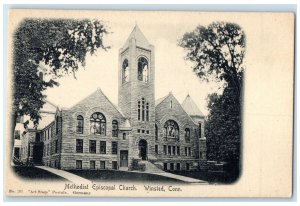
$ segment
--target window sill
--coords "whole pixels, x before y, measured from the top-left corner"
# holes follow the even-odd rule
[[[138,78],[138,82],[141,83],[145,85],[149,85],[150,81],[144,82],[146,81],[140,80]]]

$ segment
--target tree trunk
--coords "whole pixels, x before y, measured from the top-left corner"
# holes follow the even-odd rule
[[[11,117],[10,121],[11,121],[9,132],[10,130],[10,132],[7,136],[10,142],[9,141],[10,149],[9,147],[10,153],[10,163],[13,159],[14,151],[13,153],[14,147],[14,133],[16,125],[16,118],[17,116],[13,113],[12,115],[11,113]]]

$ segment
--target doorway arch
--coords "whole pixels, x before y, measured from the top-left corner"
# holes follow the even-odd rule
[[[143,139],[142,138],[139,142],[139,157],[143,158],[141,159],[143,160],[147,160],[147,141]]]

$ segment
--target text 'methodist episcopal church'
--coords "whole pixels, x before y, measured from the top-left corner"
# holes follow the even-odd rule
[[[141,168],[145,170],[153,168],[165,170],[193,170],[201,168],[201,164],[206,161],[206,140],[204,136],[204,116],[188,94],[186,98],[181,105],[171,92],[163,98],[155,100],[155,70],[154,47],[148,41],[136,25],[123,47],[119,50],[118,101],[118,106],[114,105],[102,91],[98,89],[81,101],[72,107],[67,109],[58,107],[47,101],[41,112],[43,116],[38,128],[30,129],[25,133],[20,134],[17,126],[15,133],[20,139],[16,138],[14,152],[16,157],[25,163],[40,164],[61,169],[109,169],[132,170]]]

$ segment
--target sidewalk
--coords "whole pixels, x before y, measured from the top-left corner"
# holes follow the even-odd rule
[[[141,163],[144,163],[146,167],[146,170],[141,173],[144,173],[153,174],[162,176],[170,178],[179,180],[184,182],[191,183],[207,184],[207,182],[202,180],[192,178],[180,175],[178,175],[166,172],[158,168],[153,164],[147,161],[141,161]]]
[[[86,179],[72,173],[66,171],[53,168],[52,168],[45,166],[34,166],[36,167],[50,172],[66,179],[72,182],[76,182],[85,183],[87,184],[92,183],[90,180]]]
[[[84,183],[88,184],[93,182],[89,180],[81,177],[72,173],[66,171],[48,167],[46,166],[34,166],[36,167],[47,171],[57,175],[66,179],[72,182],[77,182]],[[131,171],[124,171],[122,172],[137,173],[142,173],[151,174],[159,176],[162,176],[178,180],[189,183],[204,184],[209,184],[205,181],[188,177],[174,174],[163,171],[155,172],[151,172]]]

